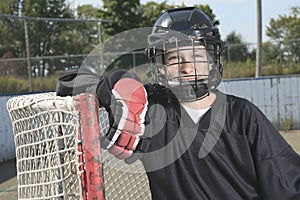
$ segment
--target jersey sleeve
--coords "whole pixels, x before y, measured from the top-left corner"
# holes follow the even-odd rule
[[[247,131],[252,151],[258,178],[260,192],[262,193],[263,199],[300,199],[300,157],[285,140],[278,131],[262,112],[254,106],[250,110],[250,120],[248,120],[248,127]]]

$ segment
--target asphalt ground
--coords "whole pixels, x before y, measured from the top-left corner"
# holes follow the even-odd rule
[[[15,159],[0,163],[0,200],[14,200],[18,199],[17,190],[17,184],[16,167],[16,163]],[[282,132],[282,135],[298,154],[300,155],[300,130],[296,130],[298,131],[294,131]]]

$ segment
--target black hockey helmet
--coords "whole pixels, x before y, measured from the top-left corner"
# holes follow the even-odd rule
[[[148,37],[148,44],[147,55],[150,62],[152,63],[151,68],[151,72],[154,82],[161,84],[171,89],[176,95],[179,100],[184,101],[192,101],[203,98],[209,94],[209,92],[217,87],[221,81],[222,74],[221,55],[222,44],[219,31],[213,24],[210,18],[202,11],[193,7],[189,7],[183,8],[172,9],[165,12],[160,16],[152,28],[152,32]],[[188,75],[181,73],[181,66],[190,63],[194,68],[194,73]],[[193,52],[193,59],[183,61],[180,56],[181,52],[187,50]],[[207,73],[203,74],[199,74],[199,69],[197,69],[196,65],[205,65],[207,68]],[[172,67],[177,66],[177,75],[172,76],[167,72],[172,65]],[[205,59],[197,59],[197,52],[201,51],[206,53]],[[168,54],[178,55],[170,62],[168,62]]]

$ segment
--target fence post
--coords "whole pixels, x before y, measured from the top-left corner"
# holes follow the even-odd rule
[[[231,79],[232,75],[231,69],[231,65],[230,52],[230,45],[228,45],[227,48],[227,52],[228,66],[228,75],[229,77],[227,78]]]
[[[24,21],[25,37],[26,46],[27,56],[27,60],[28,72],[29,88],[30,92],[34,91],[33,90],[32,83],[32,76],[31,61],[30,56],[31,58],[30,51],[30,45],[28,31],[28,21],[26,18]]]
[[[256,66],[255,77],[261,77],[262,75],[262,15],[261,0],[257,0],[257,40],[256,57]]]
[[[101,71],[104,67],[104,63],[103,58],[104,60],[103,51],[103,45],[102,30],[102,22],[100,21],[99,20],[98,25],[99,38],[100,52],[100,69]]]

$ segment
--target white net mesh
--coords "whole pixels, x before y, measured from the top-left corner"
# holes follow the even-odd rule
[[[127,199],[130,200],[136,199],[139,200],[146,200],[151,199],[151,195],[146,174],[145,174],[143,166],[141,162],[137,161],[130,165],[125,164],[123,161],[115,159],[113,156],[106,151],[103,152],[104,168],[105,194],[107,200]]]
[[[19,199],[81,199],[81,187],[79,175],[77,143],[78,117],[73,111],[72,98],[66,98],[56,97],[54,93],[49,93],[15,97],[9,100],[7,105],[11,118],[15,136],[18,184],[18,193]]]
[[[38,94],[15,97],[8,101],[7,106],[12,121],[15,137],[17,168],[18,188],[18,193],[19,199],[81,199],[82,190],[79,166],[85,163],[79,163],[78,143],[82,142],[77,139],[81,124],[78,113],[73,105],[73,97],[58,97],[53,93],[45,93],[43,94]],[[148,180],[141,162],[136,162],[132,165],[128,165],[112,156],[103,150],[103,159],[105,194],[105,199],[150,199],[151,196],[148,184]],[[101,109],[99,113],[100,130],[102,134],[106,132],[108,128],[108,118],[105,110]]]

